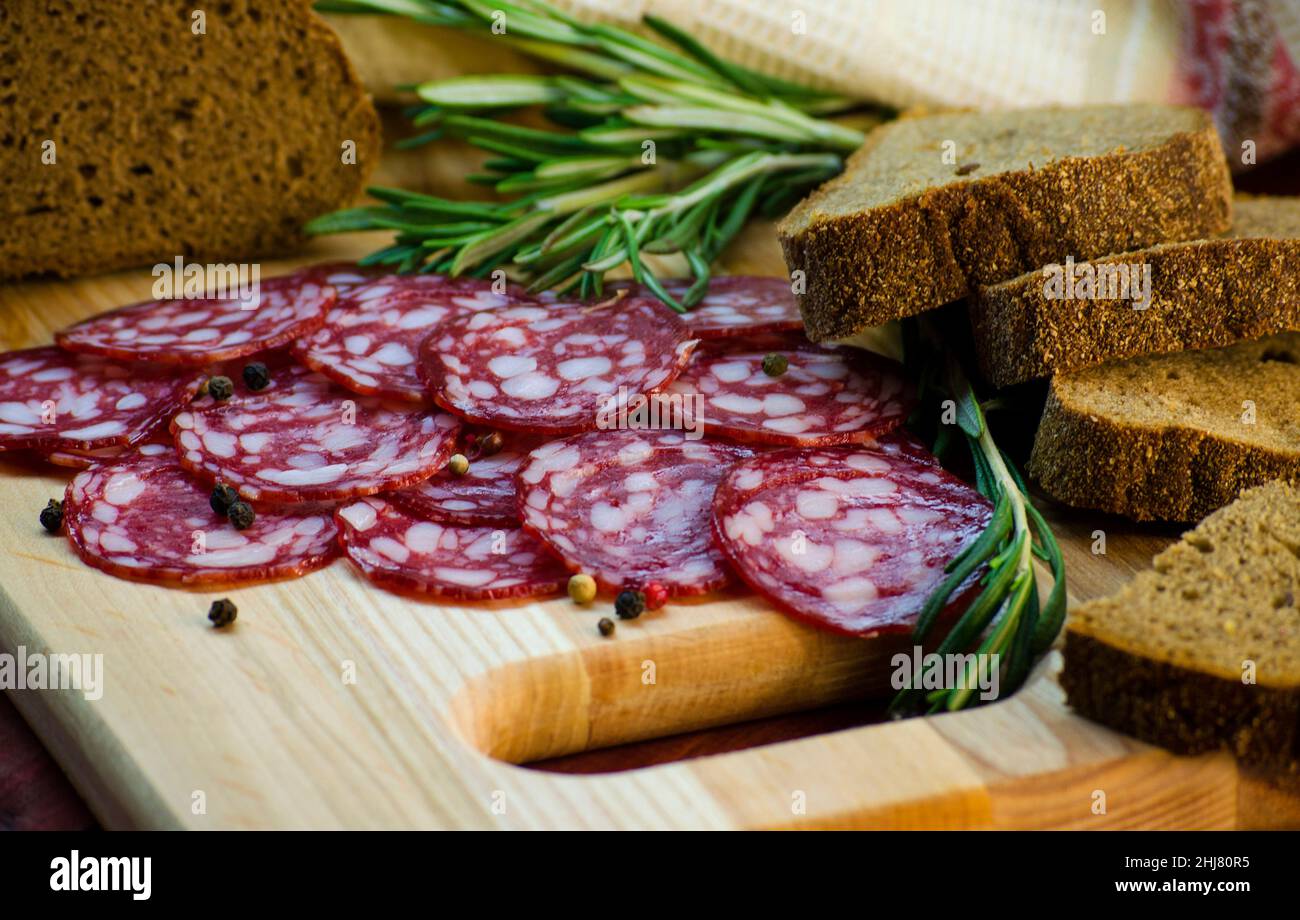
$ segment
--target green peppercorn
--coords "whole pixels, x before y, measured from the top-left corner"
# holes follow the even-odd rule
[[[210,498],[210,506],[215,513],[221,516],[226,516],[229,512],[230,506],[238,500],[238,494],[232,487],[219,482],[213,489]]]
[[[604,616],[598,622],[598,628],[601,635],[608,638],[614,634],[616,627],[614,621]]]
[[[253,362],[244,366],[242,370],[243,381],[249,390],[258,391],[265,389],[270,383],[269,371],[266,365],[260,362]]]
[[[597,586],[594,580],[590,575],[580,573],[574,575],[569,579],[567,587],[568,593],[572,600],[577,604],[584,605],[591,603],[595,598],[597,591]]]
[[[255,518],[254,509],[247,503],[239,499],[230,504],[227,514],[230,523],[237,529],[242,530],[250,527]]]
[[[234,622],[237,616],[237,606],[228,599],[224,598],[215,601],[211,604],[208,614],[208,618],[215,628],[222,628]]]
[[[645,597],[642,592],[633,590],[625,590],[618,595],[615,602],[615,612],[620,619],[634,619],[640,616],[645,610]]]
[[[50,533],[57,533],[61,530],[63,523],[63,502],[50,499],[44,509],[40,512],[39,519],[42,526]]]
[[[448,463],[448,468],[453,475],[461,476],[468,472],[469,468],[469,460],[462,454],[453,454]]]
[[[233,383],[228,376],[212,376],[207,382],[207,391],[216,401],[223,401],[229,398],[233,393]]]
[[[788,360],[786,356],[776,352],[767,354],[763,359],[762,364],[762,369],[765,374],[771,377],[778,377],[784,374],[788,368]]]
[[[481,438],[478,444],[479,452],[480,456],[486,457],[499,453],[503,446],[503,440],[502,435],[498,432],[492,431]]]

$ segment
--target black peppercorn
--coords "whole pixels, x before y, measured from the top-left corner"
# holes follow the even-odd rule
[[[618,595],[615,602],[615,612],[620,619],[634,619],[640,616],[645,609],[645,596],[641,591],[625,590]]]
[[[234,622],[237,616],[237,606],[228,599],[224,598],[213,602],[209,608],[208,618],[216,628],[222,628]]]
[[[223,401],[229,398],[233,393],[233,382],[227,376],[214,376],[208,379],[207,386],[208,394],[218,401]]]
[[[244,366],[242,370],[243,381],[249,390],[258,391],[265,389],[270,383],[268,368],[263,362],[253,362]]]
[[[227,515],[230,522],[236,529],[243,530],[250,526],[255,518],[255,513],[250,504],[236,499],[228,508]]]
[[[238,494],[232,487],[219,482],[213,489],[210,498],[210,505],[214,512],[221,516],[226,516],[232,504],[238,500]]]
[[[479,456],[487,457],[499,453],[503,446],[503,440],[502,436],[499,432],[493,431],[482,437],[478,443]]]
[[[63,502],[50,499],[46,507],[40,512],[39,519],[42,526],[51,533],[57,533],[61,530],[63,523]]]
[[[607,637],[614,635],[616,627],[614,621],[604,616],[598,622],[598,630],[602,636]]]

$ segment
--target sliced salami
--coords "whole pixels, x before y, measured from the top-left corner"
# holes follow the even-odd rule
[[[653,393],[670,383],[687,363],[695,344],[683,323],[660,302],[644,298],[624,299],[594,306],[578,304],[525,305],[455,317],[441,324],[424,342],[419,369],[433,398],[448,410],[485,426],[551,435],[595,430],[602,416],[616,417],[619,407],[638,395]]]
[[[148,301],[115,309],[91,318],[55,334],[57,344],[68,350],[123,360],[136,360],[198,367],[275,348],[319,327],[336,296],[335,289],[319,282],[307,274],[299,273],[261,281],[251,304],[232,299],[180,299]]]
[[[98,358],[75,355],[50,346],[0,354],[0,450],[35,448],[42,451],[78,451],[129,445],[147,438],[157,426],[192,399],[202,375],[194,371],[117,364]]]
[[[729,569],[711,537],[709,524],[715,487],[730,465],[751,455],[747,448],[688,439],[680,432],[596,431],[549,443],[533,451],[518,474],[520,507],[524,526],[538,536],[571,570],[589,573],[603,591],[614,592],[656,581],[666,588],[670,596],[706,594],[729,582]]]
[[[155,583],[193,585],[239,584],[298,576],[328,564],[338,553],[332,506],[297,506],[292,509],[259,508],[251,525],[240,531],[212,510],[208,492],[177,465],[174,456],[156,458],[138,457],[110,465],[97,465],[78,474],[67,486],[64,509],[65,526],[74,549],[86,563],[120,577]]]
[[[944,566],[985,529],[993,512],[988,502],[971,487],[934,464],[877,450],[815,449],[766,452],[734,466],[718,488],[714,503],[714,530],[720,546],[743,581],[795,617],[840,633],[864,636],[910,629],[928,596],[944,578]],[[963,602],[963,593],[976,589],[977,573],[958,592],[954,605]]]
[[[761,276],[732,275],[712,277],[705,294],[683,317],[694,336],[706,339],[761,333],[803,330],[803,322],[789,279]],[[680,301],[695,282],[691,278],[666,279],[661,282],[669,294]],[[643,296],[654,296],[641,285],[625,285],[630,292]]]
[[[563,566],[549,555],[535,538],[519,528],[464,527],[427,521],[383,497],[369,497],[341,507],[337,513],[344,552],[372,583],[398,591],[465,600],[494,600],[557,594],[567,574]]]
[[[292,343],[294,357],[352,391],[419,403],[429,400],[416,366],[420,345],[435,325],[453,316],[535,301],[514,285],[496,294],[491,283],[475,279],[451,279],[436,275],[384,276],[352,287],[328,312],[323,327]]]
[[[204,480],[225,482],[250,501],[287,502],[338,500],[400,488],[433,475],[451,456],[461,424],[445,413],[353,394],[316,374],[298,378],[265,396],[249,397],[236,403],[179,413],[171,424],[182,466]]]
[[[527,458],[529,451],[540,445],[540,439],[517,436],[498,453],[473,459],[466,473],[458,476],[445,468],[425,481],[385,495],[418,516],[428,520],[467,526],[514,527],[519,525],[516,474]]]
[[[711,434],[746,443],[798,446],[821,446],[870,442],[902,424],[915,400],[899,364],[858,349],[827,349],[809,345],[779,353],[788,365],[780,375],[772,376],[763,369],[767,352],[760,350],[701,351],[666,391],[683,398],[683,408]]]
[[[51,451],[42,455],[45,460],[56,465],[77,469],[86,469],[94,465],[116,463],[133,457],[149,458],[166,457],[175,458],[175,447],[172,443],[149,442],[129,447],[109,447],[85,451],[77,450]]]

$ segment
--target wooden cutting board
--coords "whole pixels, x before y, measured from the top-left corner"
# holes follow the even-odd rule
[[[299,580],[226,592],[170,590],[120,581],[81,564],[63,539],[43,534],[36,517],[48,498],[62,495],[68,473],[12,458],[0,464],[0,650],[103,654],[105,692],[94,702],[75,692],[27,691],[9,694],[108,828],[394,828],[1163,827],[1221,828],[1297,821],[1295,801],[1242,774],[1228,754],[1177,758],[1072,716],[1054,679],[1060,655],[1051,653],[1022,692],[1006,702],[962,713],[865,727],[722,755],[615,774],[570,776],[532,770],[515,764],[581,750],[807,708],[886,689],[889,658],[906,640],[868,642],[831,636],[800,626],[741,592],[668,607],[618,627],[616,639],[601,639],[595,625],[609,605],[580,609],[568,602],[460,606],[404,599],[370,586],[344,561]],[[148,272],[0,288],[0,345],[13,348],[50,342],[52,330],[98,311],[149,296]],[[1111,591],[1148,563],[1169,536],[1110,519],[1058,518],[1075,601]],[[773,274],[783,269],[770,226],[758,225],[729,254],[727,270]],[[298,261],[263,265],[264,277],[307,261],[360,255],[375,242],[354,236],[321,244]],[[216,596],[230,596],[241,612],[233,630],[214,632],[205,616]],[[1097,528],[1107,531],[1107,554],[1090,552]]]

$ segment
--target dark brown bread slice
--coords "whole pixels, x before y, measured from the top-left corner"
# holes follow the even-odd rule
[[[1153,570],[1141,573],[1114,596],[1087,603],[1072,613],[1067,629],[1061,682],[1072,708],[1086,717],[1180,753],[1200,753],[1226,747],[1246,761],[1294,773],[1300,769],[1300,509],[1300,489],[1278,482],[1247,490],[1235,502],[1217,512],[1155,558]]]
[[[127,3],[102,4],[88,0],[5,0],[0,11],[0,279],[45,272],[63,276],[172,260],[227,261],[269,257],[298,243],[305,220],[355,199],[378,156],[378,118],[331,30],[311,11],[309,0]],[[355,142],[355,165],[342,163],[345,141]],[[195,10],[203,11],[205,34],[192,32]],[[42,162],[52,140],[55,163]]]
[[[1233,500],[1241,490],[1273,479],[1300,479],[1300,336],[1290,333],[1216,349],[1135,358],[1053,377],[1028,469],[1049,495],[1069,505],[1117,513],[1138,520],[1196,521]]]
[[[1073,268],[1097,274],[1099,266],[1133,266],[1130,278],[1150,267],[1150,297],[1144,309],[1136,309],[1132,299],[1058,299],[1044,294],[1049,278],[1041,268],[1002,284],[981,289],[969,306],[980,370],[993,385],[1005,386],[1131,356],[1213,347],[1300,328],[1300,198],[1238,198],[1233,205],[1233,229],[1223,238],[1167,244],[1077,264]]]
[[[874,130],[843,172],[796,207],[779,228],[788,269],[803,272],[807,288],[799,300],[809,336],[816,341],[846,337],[868,326],[922,312],[967,295],[977,285],[995,284],[1070,256],[1079,259],[1142,248],[1166,241],[1203,238],[1229,229],[1232,187],[1212,120],[1200,110],[1158,104],[954,113],[902,119]],[[944,162],[945,142],[955,143],[955,162]]]

